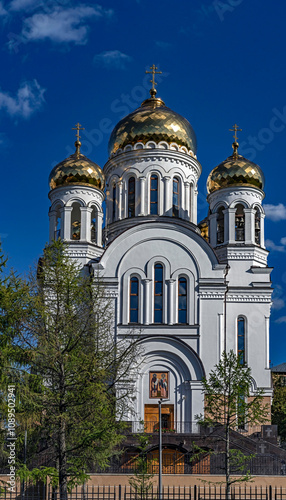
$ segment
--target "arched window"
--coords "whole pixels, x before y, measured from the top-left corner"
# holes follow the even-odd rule
[[[116,184],[113,184],[112,191],[112,221],[114,221],[116,217]]]
[[[176,177],[174,177],[173,182],[173,202],[172,215],[176,217],[179,217],[179,199],[180,195],[179,190],[179,179]]]
[[[130,317],[129,319],[130,323],[138,323],[139,311],[139,281],[137,277],[131,277],[130,282]]]
[[[178,281],[178,323],[186,324],[187,322],[187,279],[184,277],[180,277]]]
[[[54,233],[54,240],[56,240],[60,239],[61,233],[61,213],[59,209],[57,209],[56,212],[56,221]]]
[[[245,318],[239,316],[237,320],[237,352],[240,359],[240,363],[243,365],[246,361],[245,356]]]
[[[152,174],[150,180],[150,214],[157,215],[158,213],[158,177],[156,174]]]
[[[96,243],[96,212],[95,207],[93,207],[91,215],[91,242]]]
[[[154,267],[154,323],[163,323],[163,268],[162,264],[157,263]]]
[[[258,245],[262,244],[261,243],[261,216],[260,212],[258,208],[256,208],[255,213],[255,243]]]
[[[217,220],[217,244],[220,244],[224,243],[224,212],[223,214],[224,207],[220,207],[218,211]]]
[[[128,182],[128,217],[134,217],[135,215],[135,178],[133,177],[131,177]]]
[[[245,241],[245,217],[244,208],[242,204],[238,204],[236,207],[235,220],[235,241]]]
[[[71,220],[71,239],[74,240],[80,240],[81,230],[81,218],[80,205],[78,202],[74,202],[72,205]]]

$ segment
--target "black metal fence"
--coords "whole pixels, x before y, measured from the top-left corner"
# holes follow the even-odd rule
[[[129,486],[77,486],[72,492],[68,493],[67,500],[160,500],[159,492],[157,486],[149,490],[136,491]],[[199,485],[187,487],[164,487],[162,493],[161,500],[226,500],[226,490],[224,486],[207,486]],[[30,485],[20,486],[16,486],[12,492],[6,485],[0,489],[0,496],[1,500],[62,500],[58,490],[52,489],[51,485],[46,485],[43,484],[34,486]],[[286,487],[258,486],[243,486],[233,485],[231,489],[231,500],[286,500]]]

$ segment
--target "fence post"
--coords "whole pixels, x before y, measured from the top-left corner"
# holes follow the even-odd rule
[[[272,485],[269,485],[269,500],[272,500]]]
[[[194,500],[197,500],[197,485],[194,485]]]
[[[121,500],[121,484],[119,484],[118,491],[118,500]]]

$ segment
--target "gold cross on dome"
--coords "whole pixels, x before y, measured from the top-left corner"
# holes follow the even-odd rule
[[[81,126],[81,124],[79,124],[79,122],[75,125],[76,126],[71,129],[73,130],[77,130],[76,136],[78,141],[79,141],[80,137],[79,132],[80,130],[84,130],[84,127]]]
[[[151,71],[145,71],[146,74],[152,74],[152,79],[150,81],[152,84],[152,90],[155,90],[155,86],[157,85],[157,82],[155,82],[155,74],[162,74],[162,71],[155,71],[159,69],[154,65],[154,64],[150,67]]]
[[[237,135],[237,131],[242,131],[242,129],[238,128],[238,126],[236,123],[231,130],[230,128],[229,131],[233,131],[234,132],[234,136],[233,136],[235,140],[236,143],[238,139]]]

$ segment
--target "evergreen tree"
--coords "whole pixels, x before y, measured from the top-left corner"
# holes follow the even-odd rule
[[[64,243],[58,241],[45,248],[44,255],[39,264],[36,277],[32,277],[29,282],[30,292],[28,311],[19,323],[17,343],[23,351],[29,351],[29,369],[25,370],[23,383],[21,389],[21,416],[23,420],[33,419],[34,425],[28,443],[29,449],[38,452],[44,450],[56,467],[54,475],[59,477],[60,496],[61,500],[66,500],[68,487],[83,481],[85,477],[84,471],[89,470],[91,464],[101,467],[105,467],[116,445],[121,441],[122,420],[129,397],[127,373],[138,355],[137,343],[126,338],[115,342],[113,321],[113,310],[99,279],[93,278],[68,257]],[[120,398],[116,398],[116,387],[120,384]]]
[[[274,393],[273,391],[272,410],[272,424],[276,424],[278,427],[278,433],[282,441],[286,441],[286,377],[277,373],[273,373],[273,385]]]

